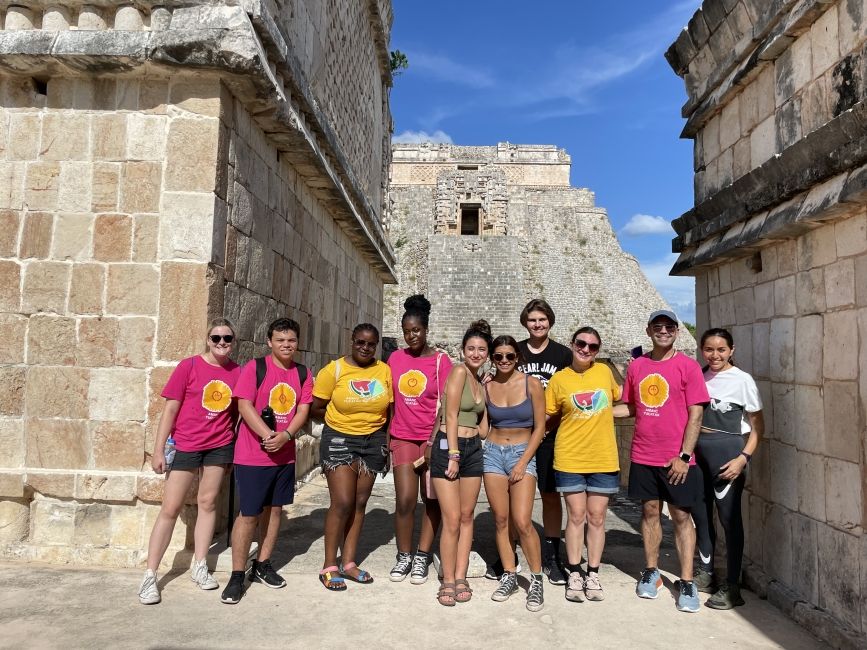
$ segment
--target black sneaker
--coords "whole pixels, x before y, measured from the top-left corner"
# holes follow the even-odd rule
[[[710,597],[705,603],[707,607],[720,610],[726,610],[731,609],[737,606],[743,606],[745,602],[740,594],[739,586],[731,583],[725,583],[720,586],[719,590]]]
[[[431,561],[431,555],[428,553],[417,551],[413,558],[410,576],[410,583],[416,585],[424,584],[428,578],[429,568]]]
[[[555,556],[551,556],[544,559],[542,567],[543,572],[548,578],[549,582],[553,585],[566,585],[568,578],[568,576]]]
[[[221,602],[228,604],[238,604],[244,593],[244,574],[243,570],[238,572],[232,572],[230,579],[221,595]]]
[[[398,552],[396,558],[396,562],[389,574],[391,582],[397,582],[403,581],[410,573],[413,563],[412,554],[408,552]]]
[[[491,565],[489,565],[484,577],[491,580],[499,580],[504,572],[504,568],[500,559],[499,558]],[[520,573],[522,569],[517,553],[515,553],[515,567],[516,565],[515,573]]]
[[[699,566],[694,572],[694,584],[699,592],[713,594],[716,590],[716,583],[714,574],[703,567]]]
[[[269,560],[260,562],[253,560],[250,575],[250,582],[259,582],[273,589],[281,588],[286,586],[286,582],[273,568]]]

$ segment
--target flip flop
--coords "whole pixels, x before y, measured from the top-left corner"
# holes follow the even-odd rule
[[[374,579],[367,571],[359,568],[355,562],[351,562],[344,565],[343,566],[340,571],[341,575],[346,579],[361,584],[368,584],[373,583]],[[358,568],[359,572],[357,576],[353,576],[346,573],[347,570],[353,569],[354,568]]]
[[[319,573],[319,579],[325,588],[331,591],[343,591],[347,589],[344,578],[341,575],[333,575],[339,572],[337,566],[323,568]]]

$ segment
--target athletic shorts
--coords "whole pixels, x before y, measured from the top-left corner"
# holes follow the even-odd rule
[[[652,466],[631,462],[630,469],[628,492],[630,498],[639,499],[643,501],[652,500],[661,500],[678,507],[689,509],[700,499],[703,492],[703,480],[701,471],[698,466],[690,466],[684,483],[677,485],[672,485],[668,478],[668,468],[664,467]]]
[[[461,454],[458,478],[481,477],[483,473],[483,453],[480,436],[476,435],[468,438],[458,437],[458,448]],[[446,433],[440,430],[436,436],[431,454],[430,469],[432,478],[446,478],[445,473],[448,467],[448,443]]]
[[[357,461],[360,470],[371,473],[379,473],[385,468],[388,452],[386,445],[387,435],[384,428],[367,435],[352,435],[343,433],[333,429],[326,424],[323,428],[320,443],[320,460],[323,471],[330,471],[342,465],[350,466]]]
[[[234,441],[226,445],[211,449],[189,452],[176,450],[174,459],[171,466],[171,470],[186,470],[197,469],[206,466],[229,465],[233,464],[234,450]]]
[[[491,473],[509,476],[512,470],[522,457],[528,446],[528,442],[514,445],[501,445],[490,442],[486,442],[484,446],[483,459],[483,471],[486,473]],[[537,477],[536,466],[536,458],[532,457],[526,468],[526,473],[534,477]]]
[[[392,466],[396,467],[401,465],[410,464],[423,457],[427,446],[427,439],[419,440],[410,440],[400,439],[392,437],[390,440],[390,449],[392,456]]]
[[[538,482],[538,486],[540,493],[555,493],[557,489],[554,466],[554,446],[556,435],[556,431],[547,434],[538,448],[535,456],[536,460],[536,467]]]
[[[619,490],[619,471],[590,473],[579,473],[563,472],[555,470],[556,483],[558,492],[563,493],[586,492],[605,494],[616,494]]]
[[[294,463],[284,465],[264,466],[234,465],[235,478],[240,502],[240,514],[244,516],[255,516],[261,514],[266,506],[281,506],[293,503],[294,499],[295,467]]]

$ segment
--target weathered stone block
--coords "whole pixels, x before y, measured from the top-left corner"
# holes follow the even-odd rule
[[[770,374],[770,323],[755,323],[752,327],[752,350],[753,372],[755,377],[760,378],[769,378]]]
[[[71,266],[65,263],[48,261],[33,261],[26,266],[23,285],[22,309],[23,313],[33,313],[41,311],[60,313],[66,313],[66,302]]]
[[[731,332],[736,343],[736,349],[738,350],[737,363],[740,368],[746,372],[754,376],[753,342],[752,338],[753,332],[753,326],[749,324],[732,327]]]
[[[809,517],[821,522],[825,522],[825,459],[820,455],[802,451],[797,454],[798,466],[795,479],[798,485],[803,486],[798,493],[798,511]]]
[[[771,115],[758,124],[753,130],[750,135],[750,156],[751,164],[753,168],[757,167],[771,158],[776,153],[776,129],[774,116]]]
[[[812,73],[814,78],[819,76],[840,59],[838,28],[838,20],[837,7],[832,5],[829,9],[822,14],[811,27]]]
[[[92,202],[92,212],[115,212],[118,208],[118,190],[120,185],[121,165],[117,163],[94,163],[93,169]]]
[[[845,55],[853,51],[867,36],[867,9],[864,5],[863,0],[847,0],[840,5],[838,13],[838,28],[839,50],[841,55]]]
[[[154,77],[142,79],[139,89],[138,104],[139,109],[152,114],[166,114],[166,104],[168,100],[169,86],[168,80]]]
[[[88,415],[87,399],[90,371],[82,368],[32,366],[27,371],[25,399],[26,412],[29,417],[86,419]],[[62,395],[63,399],[51,399],[46,397]],[[16,369],[23,372],[24,368]]]
[[[720,116],[715,116],[706,123],[701,134],[705,159],[707,161],[711,161],[717,158],[722,150],[720,144]]]
[[[854,380],[858,378],[858,356],[857,342],[852,334],[857,331],[857,314],[854,309],[849,311],[826,313],[824,320],[823,372],[826,379]]]
[[[755,304],[755,318],[760,320],[772,318],[775,314],[775,282],[766,282],[758,284],[754,287]]]
[[[861,210],[859,213],[839,221],[834,224],[835,230],[837,253],[838,257],[846,257],[852,255],[856,255],[867,252],[867,212]]]
[[[750,137],[747,135],[739,140],[732,149],[733,153],[733,160],[732,179],[736,180],[749,172],[752,168]]]
[[[18,250],[19,212],[12,210],[0,210],[0,257],[14,257]]]
[[[796,319],[795,350],[795,381],[800,384],[808,384],[818,386],[822,386],[822,357],[824,330],[822,315],[811,315]]]
[[[131,260],[132,244],[132,219],[129,215],[115,214],[102,214],[96,216],[93,229],[93,255],[96,260],[106,262],[122,262]]]
[[[221,90],[219,81],[214,78],[205,78],[199,79],[187,77],[181,77],[173,80],[170,92],[170,101],[174,110],[180,109],[195,114],[212,117],[221,117]]]
[[[833,73],[829,72],[816,79],[806,87],[802,93],[800,107],[801,129],[804,136],[808,135],[832,119],[835,102],[833,98],[832,81]]]
[[[724,151],[735,144],[739,140],[741,135],[740,118],[740,96],[736,96],[724,106],[720,114],[719,135],[720,149]]]
[[[101,314],[103,307],[102,301],[105,282],[105,268],[99,264],[74,264],[72,268],[72,274],[69,299],[69,311],[78,314]]]
[[[109,317],[99,317],[95,318],[84,318],[79,321],[77,340],[77,345],[75,349],[75,355],[76,365],[86,367],[97,367],[110,366],[115,363],[115,349],[118,336],[118,319]]]
[[[25,422],[26,446],[26,463],[28,467],[54,469],[78,469],[86,466],[89,458],[90,444],[86,420],[60,419],[45,419],[27,418]],[[71,482],[69,491],[64,494],[54,493],[60,496],[71,496]]]
[[[74,347],[70,344],[75,340],[76,323],[74,318],[57,317],[41,315],[33,315],[29,321],[27,339],[28,344],[27,359],[27,364],[54,365],[73,365],[75,361]]]
[[[823,454],[825,449],[824,406],[822,391],[819,387],[798,385],[795,388],[795,420],[794,424],[795,436],[795,445],[800,450],[816,454]]]
[[[106,113],[92,116],[91,129],[92,151],[92,158],[96,161],[120,161],[125,159],[127,120],[127,115],[116,113]]]
[[[856,303],[857,307],[863,307],[867,306],[867,256],[861,256],[855,259],[855,281]]]
[[[132,501],[135,497],[136,476],[105,475],[85,473],[78,473],[75,479],[75,498],[81,500],[119,501],[124,502]]]
[[[210,193],[182,193],[166,192],[163,197],[163,209],[160,227],[160,255],[162,259],[185,259],[206,262],[211,261],[212,243],[214,236],[214,195]]]
[[[826,226],[807,232],[797,240],[798,246],[798,270],[806,270],[833,263],[836,259],[836,241],[832,224]]]
[[[92,370],[89,391],[89,416],[91,420],[125,421],[125,420],[144,421],[146,415],[147,405],[146,373],[142,370],[121,368],[101,368]]]
[[[92,179],[93,165],[88,162],[61,162],[61,169],[58,202],[59,208],[66,211],[85,212],[90,210],[92,205]]]
[[[46,499],[35,499],[31,507],[31,529],[30,542],[37,544],[60,545],[68,545],[72,543],[75,512],[78,505],[73,502],[62,502]]]
[[[779,505],[769,504],[766,510],[766,518],[762,527],[763,539],[763,545],[762,562],[766,572],[787,584],[792,584],[792,569],[793,543],[791,525],[791,513]]]
[[[8,160],[32,161],[37,159],[39,150],[39,142],[41,131],[41,115],[37,113],[10,113],[9,118],[9,132],[8,146],[6,150],[6,156]]]
[[[117,470],[128,470],[137,471],[141,469],[144,457],[144,425],[139,422],[126,421],[120,422],[102,421],[91,423],[92,453],[94,467],[98,469]]]
[[[50,471],[28,471],[26,475],[26,484],[29,491],[37,493],[45,497],[64,498],[70,498],[74,496],[75,474],[69,471],[62,471],[52,470]]]
[[[856,488],[863,482],[863,477],[860,464],[842,461],[834,458],[826,458],[825,484],[826,514],[827,522],[837,528],[850,533],[860,534],[862,523],[862,491]]]
[[[133,261],[141,263],[151,263],[156,261],[157,257],[158,242],[160,225],[160,219],[159,215],[145,214],[134,215],[133,222]]]
[[[82,260],[89,259],[92,255],[92,234],[93,218],[91,214],[59,213],[55,220],[54,235],[51,256],[56,259],[63,260]]]
[[[51,211],[56,210],[59,190],[61,167],[59,162],[33,162],[26,165],[25,193],[24,197],[27,207],[32,210],[42,210]]]
[[[13,366],[0,366],[0,384],[3,388],[0,391],[0,415],[19,416],[23,413],[24,400],[23,399],[25,387],[25,368]]]
[[[796,290],[797,298],[797,310],[799,314],[817,314],[822,313],[826,310],[825,299],[824,270],[821,268],[815,268],[808,271],[804,271],[797,274]]]
[[[0,308],[4,311],[15,312],[19,311],[20,297],[20,289],[21,265],[15,261],[9,260],[0,260]]]
[[[798,470],[798,452],[794,447],[771,440],[770,445],[771,487],[771,500],[782,505],[791,510],[798,510],[799,493]]]
[[[166,147],[166,191],[201,192],[213,192],[215,188],[219,125],[219,119],[193,119],[175,118],[171,120]],[[197,164],[190,166],[189,160],[195,160]]]
[[[44,212],[27,212],[24,216],[24,222],[21,236],[18,257],[23,258],[47,258],[50,250],[53,226],[53,214]]]
[[[16,314],[0,313],[0,364],[15,364],[24,363],[25,339],[28,321],[26,317]]]
[[[89,117],[86,113],[74,112],[48,112],[43,115],[40,148],[40,159],[56,161],[86,160],[89,152],[89,138],[90,132]]]
[[[30,510],[29,503],[22,501],[2,500],[0,503],[0,519],[3,523],[0,527],[0,543],[9,544],[13,544],[26,539],[29,533],[30,525]]]
[[[152,265],[142,264],[111,264],[108,273],[106,299],[106,308],[108,312],[115,314],[151,315],[156,311],[158,288],[160,280],[160,274]]]
[[[155,367],[150,371],[146,436],[144,445],[144,449],[148,457],[145,462],[146,466],[150,468],[149,458],[154,446],[155,438],[154,438],[165,401],[160,395],[165,386],[175,366],[174,364],[170,366],[161,366]]]
[[[119,547],[141,548],[146,539],[144,536],[150,532],[145,532],[143,528],[144,512],[141,508],[121,507],[112,510],[110,537],[112,546]]]
[[[162,174],[162,162],[127,162],[122,165],[122,174],[120,184],[120,210],[127,213],[154,213],[159,212],[159,204]]]
[[[742,135],[747,136],[752,129],[758,124],[759,120],[758,87],[758,81],[754,80],[744,88],[739,97],[740,101],[739,109],[740,131]]]
[[[793,315],[797,313],[796,296],[796,277],[792,275],[780,278],[774,282],[774,307],[775,315]]]
[[[854,259],[843,259],[824,267],[825,293],[826,304],[828,309],[855,305],[855,270]]]
[[[859,608],[861,593],[859,581],[851,578],[859,574],[859,539],[854,535],[836,530],[829,526],[818,526],[819,567],[819,605],[856,630],[860,623]]]
[[[112,506],[101,503],[91,503],[89,504],[79,504],[76,509],[74,517],[73,544],[78,545],[103,547],[108,546],[109,540],[106,533],[110,528]]]
[[[126,134],[127,140],[126,155],[129,160],[145,160],[162,161],[166,154],[166,129],[168,122],[166,116],[132,113],[127,116]],[[191,164],[191,168],[197,166]]]
[[[805,516],[792,516],[792,533],[797,543],[793,543],[793,565],[799,569],[793,572],[793,589],[813,603],[818,602],[818,587],[819,583],[818,568],[818,524]]]
[[[152,365],[153,356],[152,352],[156,326],[153,319],[141,317],[120,318],[117,339],[117,356],[116,361],[117,365],[145,368]]]
[[[157,334],[157,355],[160,360],[177,360],[196,353],[199,349],[202,334],[206,328],[208,287],[210,278],[205,264],[173,262],[164,262],[161,266],[158,327]]]
[[[794,382],[794,341],[795,335],[794,318],[776,318],[771,321],[770,338],[770,377],[773,381],[782,382]]]

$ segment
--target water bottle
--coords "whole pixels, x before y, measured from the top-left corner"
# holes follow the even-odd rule
[[[261,417],[263,421],[269,428],[272,432],[276,430],[276,418],[273,409],[269,406],[265,406],[261,412]],[[265,440],[260,438],[260,447],[263,451],[267,451],[265,448]]]
[[[174,460],[176,452],[176,446],[173,437],[169,436],[165,443],[164,454],[165,459],[166,471],[170,470]]]

